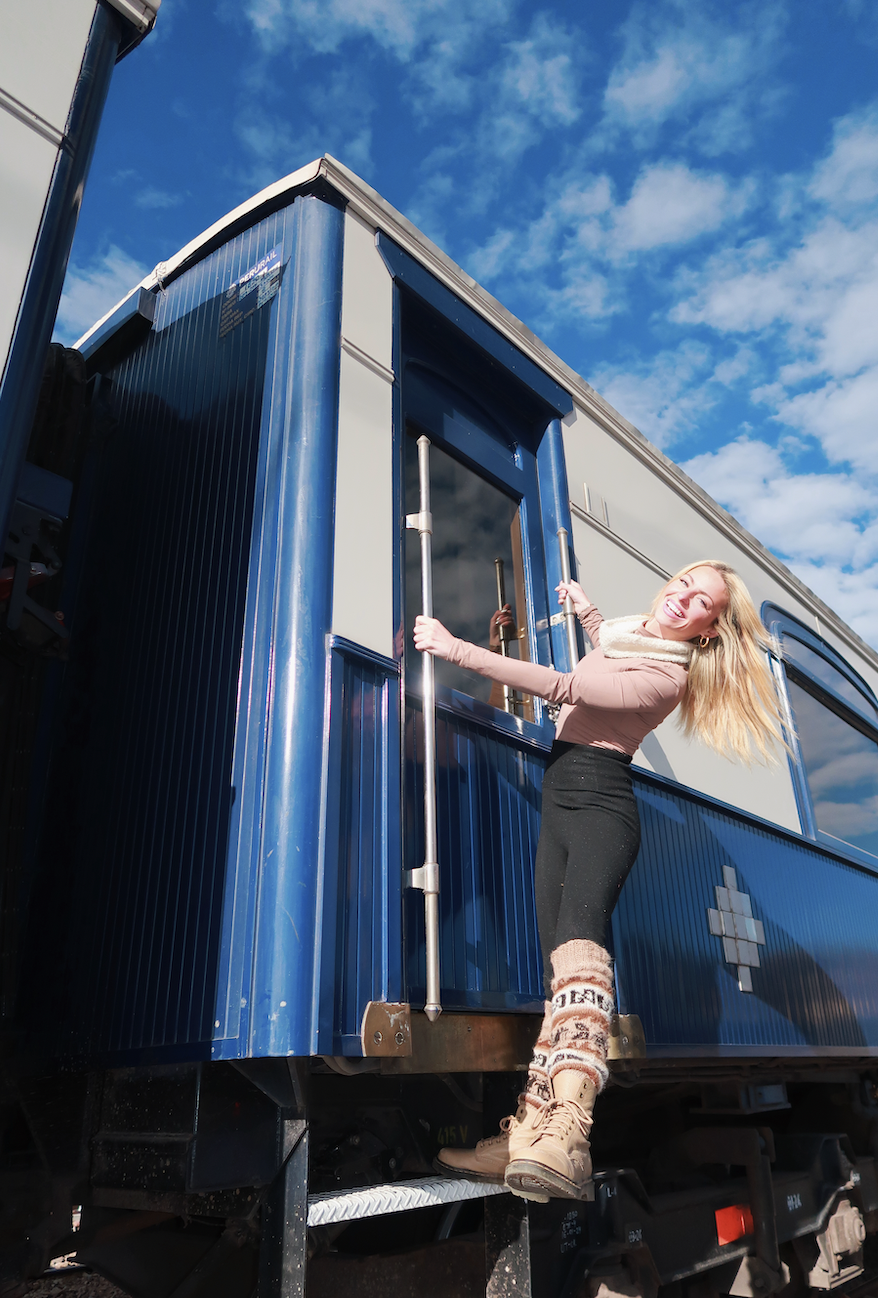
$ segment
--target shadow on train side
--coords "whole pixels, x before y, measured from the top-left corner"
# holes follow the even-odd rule
[[[62,606],[75,609],[69,660],[60,693],[59,723],[42,799],[33,798],[42,826],[32,891],[53,896],[53,907],[38,908],[24,952],[25,1021],[51,1030],[50,1051],[66,1055],[187,1042],[189,1057],[209,1058],[215,1012],[222,895],[233,792],[229,785],[243,616],[269,317],[259,312],[233,332],[222,353],[205,348],[195,359],[187,345],[193,330],[216,333],[223,299],[217,294],[144,341],[146,382],[126,383],[125,365],[95,393],[94,406],[113,411],[92,438],[83,472],[74,541],[68,560]]]

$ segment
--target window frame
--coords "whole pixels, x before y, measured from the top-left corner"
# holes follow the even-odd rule
[[[558,555],[550,553],[548,527],[554,541],[558,525],[571,531],[566,473],[555,442],[560,443],[560,419],[573,410],[572,396],[379,229],[375,243],[393,278],[395,505],[398,518],[403,518],[404,448],[407,424],[422,430],[436,445],[519,503],[526,609],[531,661],[547,666],[558,662],[557,628],[552,624],[549,595]],[[454,349],[460,346],[508,386],[510,402],[516,389],[531,411],[520,428],[507,423],[503,411],[490,411],[446,363],[439,351],[429,360],[402,337],[402,294],[429,307],[455,335]],[[555,731],[545,701],[534,695],[534,721],[511,714],[458,691],[437,686],[436,705],[448,715],[471,721],[545,752],[551,749]],[[428,402],[413,401],[409,375],[419,370],[460,391],[465,405],[485,413],[485,428],[441,409],[427,410]],[[394,622],[404,636],[411,633],[404,619],[404,538],[399,538],[394,573]],[[402,694],[418,699],[421,687],[405,670],[405,652],[399,652]],[[505,448],[491,430],[500,431]]]
[[[794,616],[767,601],[762,606],[762,620],[773,640],[769,663],[781,698],[792,753],[788,760],[803,836],[878,873],[878,856],[822,830],[818,827],[794,710],[787,685],[788,680],[805,690],[819,703],[878,746],[878,698],[866,682],[833,647]],[[797,641],[841,674],[857,691],[876,716],[875,724],[871,725],[863,713],[856,711],[844,697],[802,665],[788,659],[784,652],[784,637]]]
[[[518,443],[504,456],[501,446],[485,431],[466,420],[452,417],[446,411],[438,420],[423,408],[405,411],[405,423],[427,435],[434,445],[499,490],[518,506],[522,537],[522,559],[524,574],[526,624],[534,661],[540,662],[537,610],[538,603],[548,601],[535,453]],[[542,747],[551,746],[551,733],[554,729],[543,700],[534,695],[534,722],[504,711],[455,689],[437,685],[436,702],[443,710],[527,739]],[[405,692],[416,698],[420,697],[420,681],[406,679]],[[403,427],[403,438],[410,434]]]

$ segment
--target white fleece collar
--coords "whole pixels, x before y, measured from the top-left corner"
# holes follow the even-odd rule
[[[604,621],[599,629],[600,647],[606,657],[617,659],[647,658],[688,667],[693,653],[693,646],[690,642],[669,640],[637,633],[647,619],[649,615],[635,615]]]

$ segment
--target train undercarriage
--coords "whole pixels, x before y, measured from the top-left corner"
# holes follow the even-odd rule
[[[245,1060],[238,1063],[190,1063],[18,1078],[7,1090],[0,1185],[3,1254],[0,1293],[11,1298],[55,1256],[70,1254],[136,1298],[341,1298],[384,1294],[554,1298],[758,1298],[775,1292],[791,1298],[809,1291],[869,1292],[878,1279],[878,1074],[858,1059],[627,1059],[613,1061],[612,1083],[599,1100],[594,1131],[594,1199],[528,1203],[494,1187],[437,1176],[431,1162],[442,1145],[471,1145],[513,1110],[523,1077],[519,1071],[412,1072],[410,1059]],[[458,1033],[470,1016],[446,1016]]]

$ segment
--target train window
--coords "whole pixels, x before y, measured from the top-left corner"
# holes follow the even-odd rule
[[[779,683],[787,697],[794,728],[792,742],[797,752],[793,772],[804,830],[812,836],[878,857],[878,701],[866,683],[832,647],[798,621],[768,603],[763,608],[763,618],[782,649],[783,668],[777,665]]]
[[[848,718],[827,705],[826,697],[808,687],[803,678],[789,673],[788,689],[817,830],[878,856],[878,741]]]
[[[783,638],[784,659],[793,666],[801,668],[804,673],[826,687],[873,725],[878,725],[878,710],[859,688],[821,654],[811,649],[796,637],[786,634]]]
[[[499,606],[501,591],[512,608],[515,625],[506,639],[505,650],[512,657],[530,658],[519,503],[434,443],[430,449],[431,504],[433,519],[433,587],[434,615],[460,637],[489,648],[491,616]],[[487,679],[446,662],[436,660],[436,683],[533,721],[533,698],[504,690]],[[417,532],[408,531],[406,547],[406,607],[411,610],[420,609],[420,559]],[[410,428],[406,441],[405,512],[417,512],[419,495],[416,431]],[[418,657],[409,640],[407,671],[419,671]]]

